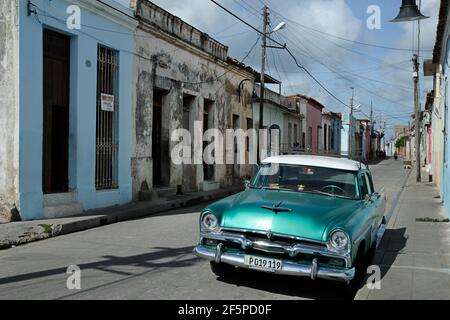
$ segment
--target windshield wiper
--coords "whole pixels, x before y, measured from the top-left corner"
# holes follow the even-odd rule
[[[300,192],[310,193],[314,193],[328,196],[333,197],[337,197],[342,198],[351,199],[351,197],[344,196],[326,192],[319,190],[305,190]]]
[[[278,188],[266,187],[262,187],[262,189],[267,190],[276,190],[291,191],[296,192],[297,190],[290,188],[276,187]]]

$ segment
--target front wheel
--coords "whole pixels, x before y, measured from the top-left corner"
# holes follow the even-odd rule
[[[235,267],[231,265],[222,263],[210,262],[211,271],[217,276],[221,277],[225,277],[229,275],[234,271]]]

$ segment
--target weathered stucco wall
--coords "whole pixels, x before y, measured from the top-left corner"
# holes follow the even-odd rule
[[[134,156],[132,160],[133,194],[135,199],[143,183],[153,188],[153,160],[152,156],[153,100],[154,90],[159,90],[163,92],[162,105],[162,147],[166,150],[162,153],[170,155],[170,152],[177,143],[170,141],[171,134],[174,130],[182,127],[183,115],[183,98],[187,96],[191,97],[190,110],[189,129],[193,129],[194,121],[201,121],[203,117],[203,100],[208,99],[214,101],[217,110],[223,109],[225,102],[225,91],[220,89],[224,82],[219,81],[197,84],[201,82],[214,79],[225,72],[224,66],[213,63],[207,58],[182,48],[176,41],[172,42],[147,31],[139,29],[136,36],[136,51],[140,53],[136,63],[136,104],[133,117],[134,121],[133,136]],[[171,162],[163,164],[169,166],[168,170],[170,175],[169,186],[174,187],[181,184],[187,189],[195,189],[200,174],[202,170],[193,165],[176,165]],[[214,116],[217,127],[224,127],[224,115],[216,112]]]
[[[17,1],[9,1],[0,1],[0,216],[10,219],[18,216],[17,211],[20,207],[18,199],[18,119],[19,112],[18,103],[18,72],[19,68],[18,49],[18,16]]]
[[[211,40],[211,49],[203,51],[201,46],[210,48],[208,39],[203,39],[200,45],[196,40],[191,43],[185,39],[187,26],[178,21],[183,35],[172,34],[175,29],[161,30],[159,19],[157,25],[144,20],[153,17],[147,10],[155,10],[144,3],[138,10],[141,22],[136,35],[136,51],[140,55],[136,58],[135,69],[136,104],[133,113],[133,140],[134,154],[132,160],[133,196],[136,200],[145,185],[153,189],[153,169],[154,161],[152,153],[153,125],[153,98],[155,90],[162,94],[162,144],[163,161],[161,161],[166,186],[174,188],[182,184],[184,191],[197,191],[204,180],[203,165],[178,165],[173,163],[169,157],[164,159],[164,155],[170,155],[177,142],[171,141],[171,134],[175,130],[183,127],[183,104],[187,102],[190,111],[189,130],[194,131],[194,121],[203,121],[205,104],[207,102],[211,119],[210,127],[223,131],[232,127],[233,113],[241,115],[241,127],[246,128],[246,117],[251,117],[251,107],[244,108],[245,104],[249,105],[253,85],[253,81],[245,83],[241,101],[238,101],[237,91],[239,83],[244,79],[252,76],[221,59],[226,48]],[[214,180],[223,186],[232,183],[225,165],[214,165]],[[202,150],[202,137],[193,137],[193,149]],[[168,16],[163,19],[173,19]]]
[[[233,118],[237,116],[239,118],[238,125],[239,128],[245,131],[249,129],[247,126],[247,119],[251,119],[251,125],[253,128],[253,120],[252,95],[254,84],[254,77],[249,74],[244,74],[235,69],[227,74],[227,82],[225,87],[226,91],[227,101],[225,108],[226,118],[226,129],[233,129]],[[241,178],[249,178],[252,173],[252,166],[248,164],[250,160],[250,154],[246,150],[246,145],[242,146],[245,150],[245,165],[236,164],[226,166],[226,176],[227,184],[236,183]],[[240,97],[239,98],[238,88],[241,85]],[[246,79],[250,79],[250,81],[242,81]],[[237,163],[237,154],[235,160]]]
[[[286,112],[284,118],[284,127],[282,139],[282,148],[293,148],[293,146],[296,142],[300,143],[302,134],[302,121],[299,115],[292,113]],[[289,124],[291,124],[291,132],[289,132]],[[297,130],[296,134],[294,131],[296,125]]]

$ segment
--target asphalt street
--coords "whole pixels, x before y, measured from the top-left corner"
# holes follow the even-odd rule
[[[253,271],[238,270],[229,278],[219,279],[210,271],[209,263],[194,256],[192,251],[198,240],[198,215],[204,204],[193,207],[169,211],[163,214],[142,219],[123,222],[13,248],[0,252],[0,299],[241,299],[340,299],[353,297],[343,295],[344,288],[341,284],[324,281],[314,281],[286,276],[280,276]],[[385,186],[389,202],[387,210],[395,201],[401,191],[406,175],[401,160],[395,161],[391,159],[370,167],[373,173],[376,189]],[[66,272],[69,265],[77,265],[81,270],[81,290],[69,290],[65,284],[69,276]]]

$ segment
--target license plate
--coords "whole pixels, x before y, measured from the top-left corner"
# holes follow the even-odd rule
[[[282,269],[282,261],[280,260],[268,258],[258,257],[246,255],[245,258],[245,263],[249,268],[262,270],[263,271],[274,272]]]

